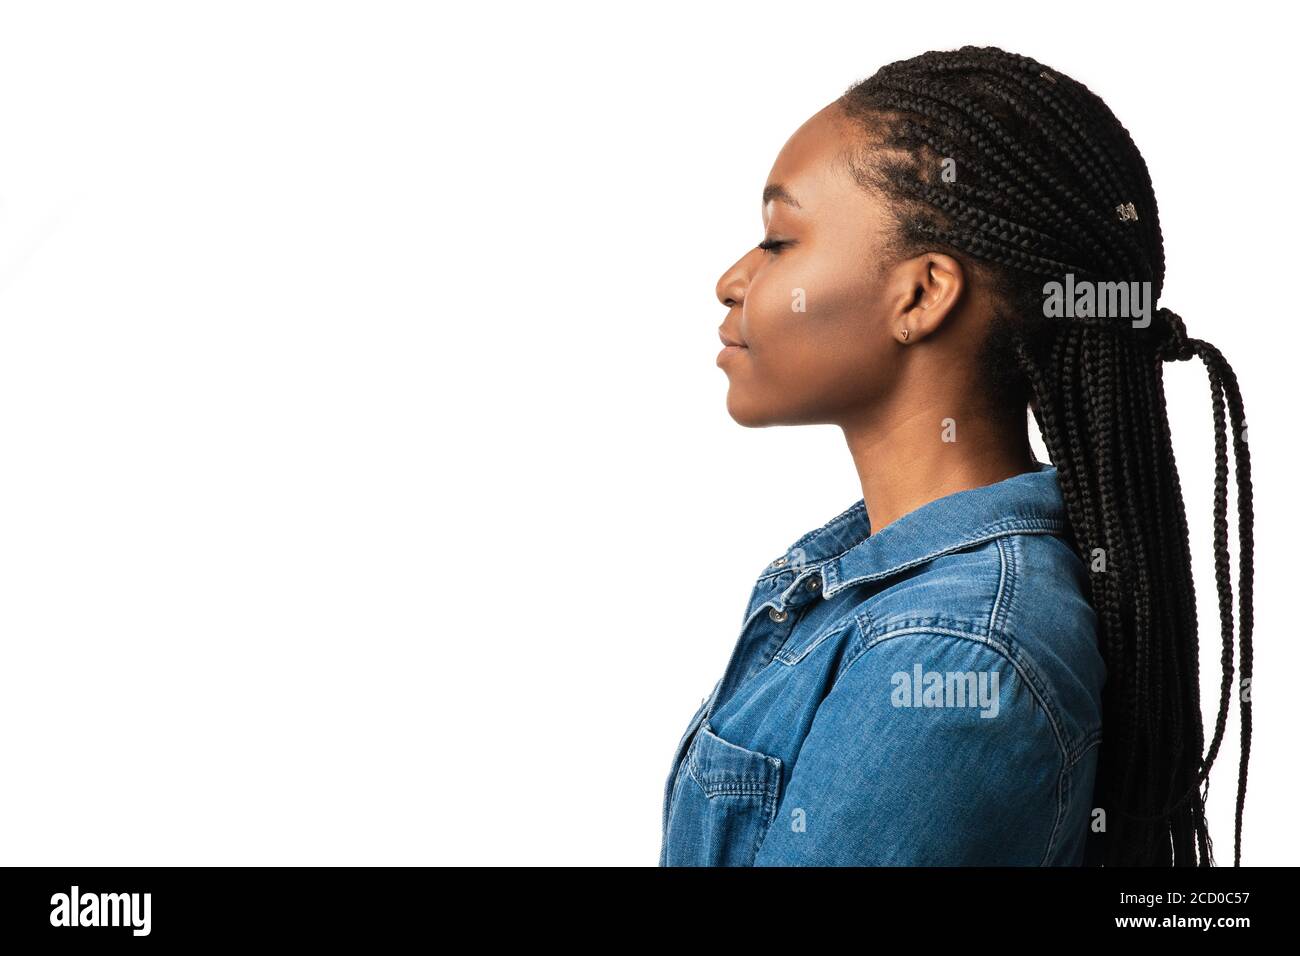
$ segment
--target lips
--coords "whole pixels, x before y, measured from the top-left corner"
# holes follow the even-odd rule
[[[724,346],[730,347],[747,348],[746,344],[742,341],[735,337],[730,335],[721,328],[719,330],[719,337]]]
[[[720,368],[730,358],[748,350],[747,346],[736,337],[719,328],[719,336],[723,346],[716,358],[715,362]]]

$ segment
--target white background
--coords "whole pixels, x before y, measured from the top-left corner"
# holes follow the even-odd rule
[[[762,233],[759,194],[778,148],[803,120],[882,64],[930,49],[990,43],[1034,56],[1092,86],[1132,130],[1156,182],[1169,264],[1163,301],[1229,356],[1246,392],[1257,509],[1254,729],[1243,855],[1247,864],[1295,863],[1296,702],[1295,563],[1295,24],[1273,20],[1283,5],[1233,3],[1229,18],[1185,4],[820,4],[483,5],[363,3],[6,3],[0,11],[0,820],[0,861],[9,864],[656,864],[664,777],[685,722],[725,667],[755,575],[798,536],[844,509],[862,493],[838,429],[742,429],[725,414],[715,281]],[[1190,363],[1166,366],[1174,430],[1197,562],[1207,739],[1219,702],[1219,641],[1211,559],[1212,429],[1205,373]],[[1211,830],[1220,862],[1231,864],[1239,732],[1237,699],[1211,780]]]

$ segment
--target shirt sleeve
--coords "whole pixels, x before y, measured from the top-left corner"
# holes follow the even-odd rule
[[[1063,754],[1053,721],[1029,682],[1006,655],[980,638],[924,631],[886,636],[867,648],[844,671],[818,709],[779,801],[778,811],[756,855],[755,866],[905,865],[910,866],[993,865],[1043,865],[1060,817]]]

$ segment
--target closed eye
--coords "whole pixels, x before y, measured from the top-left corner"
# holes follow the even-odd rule
[[[792,243],[788,240],[765,240],[758,244],[757,248],[775,254],[780,249]]]

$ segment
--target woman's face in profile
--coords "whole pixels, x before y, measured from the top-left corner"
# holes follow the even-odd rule
[[[745,426],[842,422],[852,419],[891,391],[898,363],[887,360],[898,348],[888,318],[913,295],[908,283],[892,280],[884,267],[891,218],[880,196],[859,186],[845,160],[856,141],[853,128],[834,102],[806,121],[784,145],[773,164],[763,195],[764,247],[748,251],[721,276],[715,292],[728,311],[719,331],[723,340],[744,346],[725,348],[716,361],[730,379],[726,406],[733,419]]]

